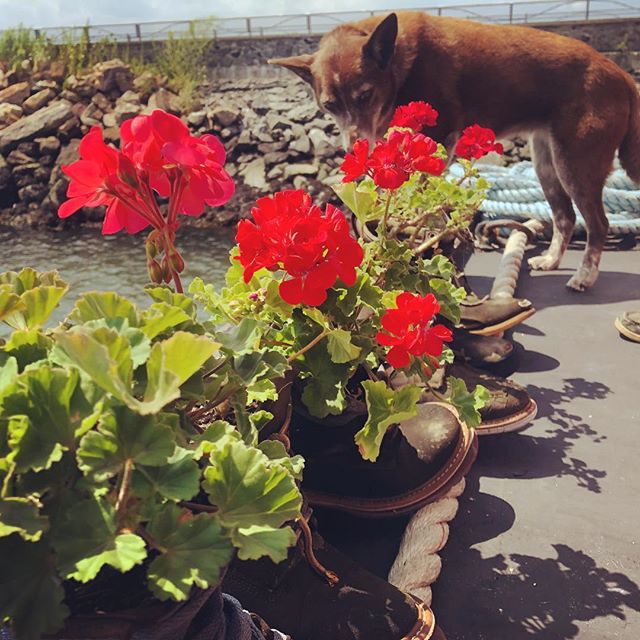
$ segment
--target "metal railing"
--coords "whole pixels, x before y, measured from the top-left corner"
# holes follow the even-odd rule
[[[90,42],[110,41],[115,42],[132,42],[157,41],[185,35],[218,39],[282,36],[320,35],[341,24],[388,12],[390,10],[372,10],[301,14],[273,16],[215,18],[199,20],[92,25],[35,29],[35,32],[56,43],[82,38]],[[432,6],[414,9],[436,15],[458,17],[500,24],[523,23],[530,24],[565,21],[585,21],[640,17],[640,0],[542,0],[533,0],[525,2],[507,2],[442,6]]]

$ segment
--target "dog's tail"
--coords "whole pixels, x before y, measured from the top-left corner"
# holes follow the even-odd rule
[[[629,176],[635,182],[640,183],[640,95],[633,81],[629,79],[630,98],[631,108],[628,128],[624,138],[619,149],[619,156],[621,165]]]

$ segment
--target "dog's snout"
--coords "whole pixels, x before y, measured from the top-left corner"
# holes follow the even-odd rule
[[[348,126],[350,127],[343,128],[341,132],[342,134],[342,144],[345,151],[351,151],[354,143],[358,137],[358,133],[356,127],[352,126]]]

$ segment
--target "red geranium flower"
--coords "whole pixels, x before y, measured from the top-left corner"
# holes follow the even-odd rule
[[[397,309],[387,309],[381,320],[382,327],[387,332],[381,331],[376,335],[377,342],[382,345],[391,347],[387,354],[387,361],[395,368],[403,368],[409,366],[411,362],[411,356],[418,357],[426,355],[438,358],[443,352],[443,343],[448,342],[452,339],[452,332],[442,324],[432,325],[434,317],[440,310],[440,306],[433,294],[421,296],[405,292],[398,295],[396,299]]]
[[[128,156],[138,169],[148,173],[151,186],[162,196],[167,196],[173,191],[176,198],[176,212],[198,217],[203,211],[205,205],[218,206],[228,201],[234,191],[234,183],[223,167],[226,157],[225,149],[214,135],[204,135],[200,139],[191,135],[187,126],[177,117],[160,110],[156,110],[147,116],[139,116],[123,123],[121,130],[123,153]]]
[[[370,176],[378,187],[394,190],[400,187],[414,172],[422,172],[440,176],[446,165],[443,160],[434,156],[437,151],[437,144],[430,138],[422,134],[392,128],[385,139],[378,140],[371,154],[367,157],[369,148],[367,140],[357,140],[354,144],[354,153],[346,156],[341,168],[345,175],[342,182],[350,182],[364,175]]]
[[[356,267],[362,262],[363,252],[358,242],[350,235],[349,226],[342,212],[329,204],[323,213],[320,208],[313,204],[309,195],[301,191],[288,190],[258,200],[252,212],[254,221],[244,220],[239,223],[236,238],[240,251],[238,258],[244,268],[244,279],[247,283],[257,270],[264,268],[274,271],[281,269],[290,277],[281,282],[279,292],[284,301],[294,306],[301,303],[317,307],[326,300],[328,289],[335,284],[338,277],[350,287],[356,281]]]
[[[458,142],[455,150],[457,155],[466,159],[479,158],[491,152],[503,154],[503,145],[496,142],[495,134],[492,129],[480,127],[477,123],[464,129],[463,133]]]
[[[137,196],[134,190],[119,178],[118,171],[121,154],[114,148],[104,143],[102,132],[98,127],[93,127],[80,142],[79,149],[80,160],[62,167],[62,171],[71,178],[67,191],[68,200],[60,205],[58,212],[59,218],[67,218],[83,207],[94,207],[106,205],[107,209],[102,229],[102,234],[112,234],[124,228],[130,233],[136,233],[149,225],[150,221],[139,214],[139,209],[124,203],[137,203]]]
[[[367,163],[369,152],[369,142],[365,139],[357,139],[353,145],[353,153],[347,153],[341,166],[341,170],[345,175],[342,182],[350,182],[355,180],[364,175],[367,171]]]
[[[389,127],[400,127],[412,129],[417,132],[421,131],[425,127],[432,127],[436,124],[438,113],[430,104],[422,101],[414,101],[403,106],[399,106],[395,111],[390,123]]]

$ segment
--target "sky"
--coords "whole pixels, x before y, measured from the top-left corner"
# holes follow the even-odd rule
[[[262,0],[237,0],[221,2],[202,0],[0,0],[0,30],[21,25],[32,27],[46,27],[82,25],[87,23],[100,24],[192,19],[208,17],[276,15],[287,14],[396,8],[410,8],[460,4],[481,4],[474,0],[351,0],[347,3],[343,0],[306,0],[302,3],[297,0],[272,0],[268,4]],[[640,0],[625,0],[636,5]]]

